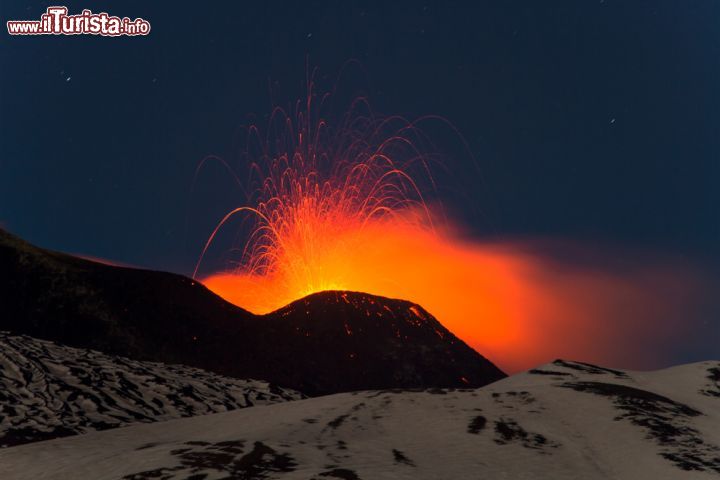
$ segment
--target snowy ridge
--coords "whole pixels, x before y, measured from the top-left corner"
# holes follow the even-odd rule
[[[95,351],[71,348],[25,336],[16,336],[0,331],[0,448],[35,441],[143,422],[153,422],[183,417],[222,412],[255,405],[262,405],[303,398],[299,392],[279,388],[262,381],[232,379],[190,367],[138,361],[103,354]]]
[[[152,479],[216,479],[221,478],[331,480],[511,478],[516,479],[711,479],[720,476],[720,362],[701,362],[653,372],[627,372],[560,360],[478,389],[387,390],[345,393],[230,412],[113,430],[0,450],[0,478],[27,479],[81,478],[143,480]]]

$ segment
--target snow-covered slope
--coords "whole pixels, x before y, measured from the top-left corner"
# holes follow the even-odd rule
[[[654,372],[621,372],[573,362],[558,361],[475,390],[371,391],[335,395],[211,415],[111,430],[10,448],[0,452],[0,479],[212,479],[223,478],[246,479],[475,479],[708,479],[720,476],[720,362],[697,363]]]
[[[0,448],[40,440],[141,422],[151,422],[226,411],[254,405],[261,405],[302,398],[299,392],[278,388],[261,381],[232,379],[190,367],[137,361],[102,354],[94,351],[71,348],[27,337],[0,332]]]

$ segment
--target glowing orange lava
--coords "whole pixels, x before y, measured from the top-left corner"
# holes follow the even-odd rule
[[[268,130],[275,132],[269,140],[260,140],[259,130],[251,127],[248,143],[260,146],[251,161],[251,170],[256,177],[248,203],[229,212],[219,223],[205,245],[200,262],[222,226],[239,215],[255,222],[248,233],[239,268],[232,272],[212,276],[204,281],[207,285],[235,303],[255,312],[268,312],[306,295],[319,291],[356,289],[372,293],[389,293],[388,288],[400,279],[390,272],[394,268],[406,269],[413,252],[393,251],[387,259],[387,238],[393,243],[400,237],[428,242],[433,238],[433,219],[423,197],[422,189],[410,173],[413,169],[422,171],[427,182],[432,184],[427,159],[419,150],[412,138],[417,131],[413,125],[397,117],[381,120],[374,119],[365,101],[357,100],[335,130],[315,113],[310,99],[294,120],[280,110],[275,111]]]
[[[395,118],[379,121],[357,111],[367,104],[356,103],[334,131],[307,103],[293,121],[279,110],[272,117],[267,138],[251,127],[247,155],[255,160],[251,166],[256,178],[246,205],[229,212],[211,235],[201,255],[205,255],[220,228],[237,217],[253,222],[237,269],[203,276],[203,284],[230,302],[256,313],[266,313],[311,293],[324,290],[350,290],[410,300],[422,305],[451,331],[509,373],[560,357],[633,367],[654,366],[658,358],[632,349],[639,340],[654,345],[670,333],[660,317],[668,304],[668,291],[676,298],[692,286],[673,272],[636,270],[619,275],[598,270],[562,267],[529,253],[520,245],[479,244],[464,240],[445,222],[439,224],[424,200],[420,183],[432,186],[427,160],[411,137],[416,133],[413,125]]]
[[[308,264],[301,256],[294,258],[269,274],[248,274],[240,272],[214,274],[202,280],[205,285],[229,301],[257,313],[266,313],[312,292],[331,289],[358,291],[395,298],[411,299],[429,310],[451,331],[491,358],[511,358],[517,346],[523,343],[529,304],[535,300],[534,293],[522,280],[533,273],[521,259],[491,249],[483,250],[428,230],[393,220],[371,222],[351,229],[345,224],[341,230],[319,240]],[[335,228],[325,224],[321,229],[327,233]]]

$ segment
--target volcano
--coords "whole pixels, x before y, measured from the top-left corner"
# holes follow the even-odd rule
[[[231,377],[261,379],[311,395],[371,389],[455,387],[479,387],[505,377],[504,373],[441,325],[430,313],[414,303],[355,292],[329,291],[313,294],[266,315],[256,315],[225,301],[197,282],[176,274],[108,265],[36,247],[7,232],[0,230],[0,301],[3,311],[0,321],[0,329],[58,342],[75,348],[86,348],[139,360],[184,364]]]

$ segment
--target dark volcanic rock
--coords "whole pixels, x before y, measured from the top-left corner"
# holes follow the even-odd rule
[[[350,292],[323,292],[306,297],[270,314],[258,316],[230,304],[191,279],[175,274],[111,266],[37,248],[0,229],[0,303],[3,307],[0,329],[137,359],[184,364],[239,378],[259,378],[313,395],[365,389],[481,386],[504,377],[504,373],[457,338],[421,307],[409,302]]]

